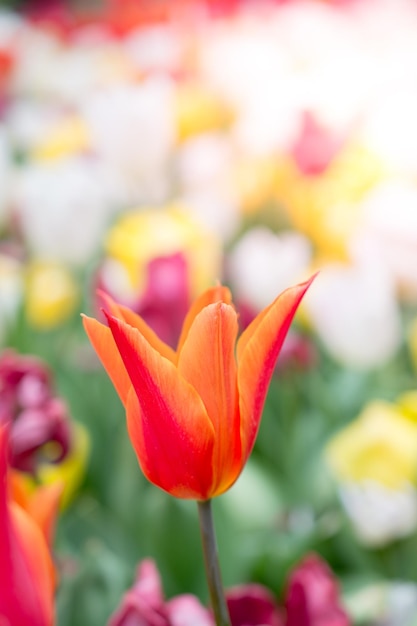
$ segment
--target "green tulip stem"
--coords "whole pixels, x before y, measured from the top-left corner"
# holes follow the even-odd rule
[[[212,608],[217,626],[231,626],[231,623],[226,601],[221,576],[216,539],[213,520],[211,500],[198,501],[198,509],[206,574]]]

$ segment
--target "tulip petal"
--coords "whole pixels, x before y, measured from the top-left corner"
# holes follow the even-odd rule
[[[64,487],[64,483],[58,480],[48,485],[41,485],[34,488],[32,483],[28,479],[27,475],[17,471],[12,471],[9,476],[10,490],[12,496],[12,500],[28,513],[32,519],[36,522],[42,531],[48,544],[51,545],[54,531],[55,521]]]
[[[10,506],[13,526],[21,550],[24,555],[25,563],[31,586],[36,586],[36,610],[32,610],[29,623],[34,626],[51,626],[54,622],[54,597],[55,571],[45,538],[36,522],[19,506],[12,503]],[[17,594],[19,599],[28,593],[28,588],[21,578],[20,583],[20,593]]]
[[[7,457],[8,445],[8,433],[6,427],[0,425],[0,534],[1,556],[0,579],[0,615],[4,616],[12,624],[31,624],[31,626],[52,626],[54,621],[53,614],[53,601],[54,569],[45,540],[40,529],[27,513],[16,504],[8,502]]]
[[[152,347],[158,351],[163,356],[174,362],[176,361],[176,355],[173,349],[158,337],[158,336],[140,316],[127,307],[115,302],[110,296],[99,289],[98,294],[103,301],[106,309],[111,315],[124,321],[131,326],[138,329]]]
[[[194,302],[189,310],[185,319],[183,325],[177,348],[177,354],[179,354],[186,339],[190,328],[196,316],[207,306],[216,302],[223,302],[227,304],[231,304],[232,300],[231,294],[229,289],[221,285],[214,286],[216,287],[208,289],[199,296]]]
[[[42,532],[48,545],[52,545],[55,528],[55,524],[61,499],[64,489],[64,483],[60,481],[46,485],[42,485],[37,488],[30,499],[28,512],[34,521],[36,521]]]
[[[174,365],[152,348],[138,330],[111,316],[107,316],[110,328],[136,393],[129,392],[127,404],[127,416],[129,433],[143,471],[149,480],[176,497],[204,499],[209,495],[213,479],[212,459],[214,440],[214,430],[202,401],[195,389],[182,377]]]
[[[242,455],[244,463],[252,450],[259,426],[262,411],[268,387],[279,352],[294,316],[303,296],[314,278],[314,275],[310,280],[290,288],[281,293],[272,304],[259,314],[242,334],[237,343],[239,401],[241,418]]]
[[[238,328],[237,315],[233,307],[220,301],[215,304],[209,304],[198,313],[194,319],[179,355],[178,370],[194,388],[202,399],[215,431],[215,444],[213,460],[215,490],[221,492],[229,487],[240,471],[241,452],[236,373],[236,364],[234,352]]]
[[[84,328],[92,344],[115,388],[123,404],[126,404],[128,392],[131,386],[131,382],[119,353],[111,332],[108,327],[94,319],[82,314]]]

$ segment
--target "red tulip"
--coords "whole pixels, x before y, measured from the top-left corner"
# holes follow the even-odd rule
[[[129,435],[143,472],[151,482],[176,497],[205,500],[223,493],[236,481],[252,450],[257,433],[268,387],[280,349],[301,300],[311,280],[286,290],[258,315],[237,340],[238,321],[229,290],[222,285],[208,290],[195,301],[186,317],[176,352],[160,340],[139,316],[103,294],[109,328],[95,319],[83,316],[87,334],[118,392],[126,410]]]
[[[46,538],[40,526],[22,507],[10,498],[8,475],[8,427],[0,424],[0,552],[1,556],[0,579],[0,623],[21,626],[54,626],[54,596],[55,573]],[[50,526],[50,515],[45,509],[43,519],[45,532]],[[56,504],[49,499],[48,507]]]

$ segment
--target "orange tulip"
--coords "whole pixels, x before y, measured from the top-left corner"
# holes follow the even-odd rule
[[[112,381],[126,409],[128,432],[143,472],[151,482],[176,497],[205,500],[223,493],[236,481],[252,450],[257,433],[268,387],[279,352],[297,308],[312,279],[306,282],[286,290],[248,326],[237,341],[238,316],[231,302],[231,294],[226,287],[218,286],[205,291],[193,304],[184,322],[176,352],[162,342],[140,317],[127,308],[114,302],[109,296],[102,294],[108,326],[84,315],[84,325],[89,338]]]
[[[11,497],[12,490],[8,478],[8,429],[4,425],[0,427],[0,553],[1,557],[0,576],[0,623],[23,626],[54,626],[54,595],[55,573],[46,538],[38,522]],[[50,527],[51,521],[47,509],[52,517],[56,504],[56,498],[48,495],[37,502],[46,507],[40,515],[45,530]]]

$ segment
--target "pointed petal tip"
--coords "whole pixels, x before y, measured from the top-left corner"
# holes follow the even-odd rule
[[[311,285],[320,273],[320,270],[315,271],[310,277],[304,280],[297,285],[295,285],[295,288],[301,288],[303,292],[304,293]],[[290,287],[287,289],[294,289],[294,287]]]

